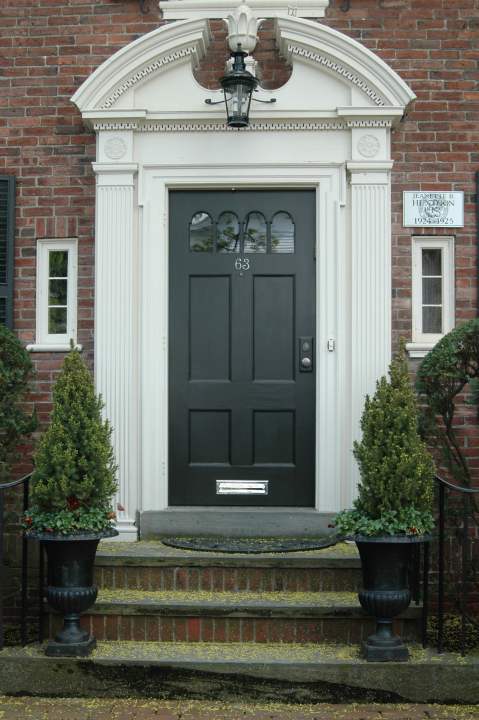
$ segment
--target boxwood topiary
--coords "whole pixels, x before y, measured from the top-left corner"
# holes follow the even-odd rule
[[[34,531],[67,534],[86,532],[100,532],[110,528],[115,517],[111,505],[112,497],[117,487],[115,479],[116,469],[111,442],[111,426],[101,417],[102,399],[96,395],[90,373],[76,350],[72,350],[66,357],[60,374],[53,390],[53,410],[50,424],[40,442],[35,458],[35,471],[32,479],[31,504],[25,518],[25,525]]]
[[[346,535],[380,536],[385,535],[421,535],[429,532],[433,526],[432,510],[434,462],[418,432],[418,410],[415,395],[410,382],[404,345],[402,343],[400,351],[389,367],[389,380],[384,376],[377,382],[375,396],[366,398],[364,411],[361,420],[362,440],[354,443],[354,454],[359,466],[361,477],[358,497],[352,510],[343,511],[336,516],[335,525],[339,532]]]

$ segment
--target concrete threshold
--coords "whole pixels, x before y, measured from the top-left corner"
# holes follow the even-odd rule
[[[140,513],[139,521],[140,537],[144,539],[159,537],[167,535],[191,535],[241,537],[255,537],[259,534],[265,537],[315,537],[333,532],[330,526],[335,513],[320,512],[312,508],[221,507],[186,507],[171,507],[162,511],[147,511]]]

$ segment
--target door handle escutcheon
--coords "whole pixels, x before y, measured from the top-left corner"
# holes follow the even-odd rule
[[[312,372],[313,368],[313,337],[299,337],[299,368],[300,372]]]

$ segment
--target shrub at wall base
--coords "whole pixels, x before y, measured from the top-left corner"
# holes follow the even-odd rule
[[[25,398],[28,391],[28,383],[33,370],[29,354],[15,335],[4,325],[0,323],[0,483],[12,481],[12,467],[14,462],[19,459],[18,445],[30,436],[37,426],[36,415],[25,412]]]
[[[116,487],[115,476],[116,470],[111,443],[111,427],[101,416],[102,402],[95,394],[91,376],[76,350],[72,350],[66,358],[53,392],[53,410],[50,424],[41,440],[35,458],[35,469],[32,480],[31,504],[24,520],[29,537],[42,541],[47,554],[48,572],[46,596],[50,605],[65,616],[63,628],[47,646],[45,654],[55,656],[86,656],[95,646],[95,639],[80,627],[80,614],[95,602],[97,590],[93,583],[93,569],[96,550],[100,539],[118,534],[112,524],[115,518],[111,503]]]
[[[418,413],[416,399],[410,384],[404,346],[390,365],[389,378],[383,377],[377,382],[375,396],[367,397],[361,422],[362,440],[354,444],[354,454],[360,468],[361,478],[358,497],[352,510],[342,511],[336,518],[336,527],[341,534],[354,538],[362,559],[363,587],[359,592],[359,599],[363,608],[376,618],[376,631],[362,644],[363,655],[370,661],[402,661],[408,659],[409,653],[401,638],[394,634],[392,628],[393,619],[409,606],[411,597],[408,580],[408,572],[415,543],[428,541],[433,525],[432,505],[434,466],[432,459],[418,433]]]

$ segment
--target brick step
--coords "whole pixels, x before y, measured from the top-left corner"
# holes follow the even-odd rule
[[[367,637],[374,630],[374,621],[363,612],[355,593],[258,593],[224,592],[220,593],[168,591],[111,591],[101,591],[94,607],[82,617],[83,626],[101,640],[177,641],[196,642],[248,642],[315,643],[328,641],[355,643]],[[411,606],[397,622],[397,631],[407,639],[417,639],[419,631],[420,607]],[[52,613],[48,630],[54,634],[60,626],[60,618]]]
[[[446,653],[439,655],[432,650],[424,650],[418,645],[410,645],[411,659],[407,662],[371,663],[359,658],[357,646],[335,645],[302,645],[230,643],[179,643],[99,642],[93,656],[86,658],[48,658],[40,645],[4,649],[0,654],[0,694],[18,696],[103,697],[204,699],[210,701],[218,700],[225,704],[237,702],[240,695],[258,702],[318,703],[323,702],[367,702],[477,703],[479,699],[479,657],[474,652],[464,658]],[[473,708],[470,714],[460,708],[452,708],[447,717],[475,717]],[[401,717],[412,717],[409,711],[403,710]],[[292,704],[291,717],[296,714]]]
[[[327,591],[355,591],[359,586],[361,574],[359,557],[354,545],[340,544],[323,550],[303,552],[257,554],[253,555],[190,551],[171,548],[158,541],[143,541],[136,543],[101,543],[96,560],[96,584],[102,589],[205,591],[258,591],[263,592],[286,591],[294,592]]]

